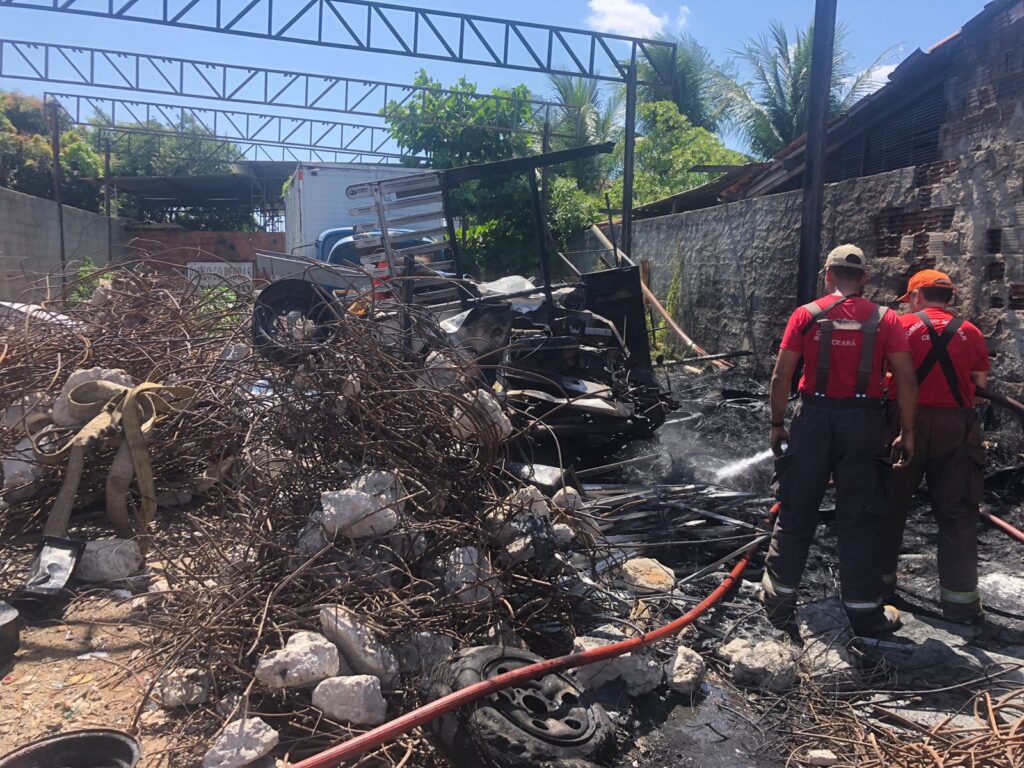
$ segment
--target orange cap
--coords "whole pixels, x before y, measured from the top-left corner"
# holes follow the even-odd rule
[[[948,275],[940,271],[932,269],[925,269],[914,274],[909,281],[906,293],[897,300],[902,303],[909,302],[911,293],[918,289],[935,287],[956,290],[952,280]]]

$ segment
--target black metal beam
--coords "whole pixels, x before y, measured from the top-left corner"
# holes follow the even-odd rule
[[[456,185],[477,179],[519,174],[540,168],[583,159],[601,154],[608,154],[614,150],[615,142],[606,142],[601,144],[591,145],[518,158],[509,159],[441,171],[451,185]]]
[[[573,138],[577,131],[557,127],[579,118],[581,108],[535,99],[518,99],[482,93],[457,93],[448,89],[434,89],[389,82],[358,79],[249,66],[239,66],[201,60],[167,57],[113,50],[14,40],[0,40],[0,77],[59,84],[92,86],[136,92],[274,106],[291,107],[334,113],[387,118],[396,106],[424,105],[429,98],[454,96],[466,103],[493,105],[496,111],[502,106],[530,106],[530,117],[518,123],[473,127],[540,136],[544,135],[544,125],[551,125],[552,135]],[[429,116],[421,113],[416,120],[430,124]],[[568,116],[568,121],[555,119]]]
[[[135,101],[85,95],[47,93],[46,98],[58,104],[72,123],[108,129],[139,127],[164,130],[198,138],[211,137],[241,142],[343,152],[362,155],[399,158],[419,156],[404,152],[394,144],[387,128],[314,119]],[[198,128],[190,130],[184,126],[193,122]]]
[[[623,62],[647,63],[654,83],[671,84],[674,69],[675,43],[555,26],[389,4],[368,0],[306,0],[300,4],[257,0],[242,3],[235,0],[165,0],[154,2],[131,0],[0,0],[0,6],[49,11],[64,14],[136,21],[177,28],[210,31],[246,37],[313,44],[328,47],[461,63],[625,82],[627,73]],[[657,50],[670,50],[668,62],[660,62]]]

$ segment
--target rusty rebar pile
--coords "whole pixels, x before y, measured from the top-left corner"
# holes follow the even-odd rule
[[[149,532],[147,562],[163,588],[146,601],[151,650],[137,664],[155,685],[166,671],[191,667],[209,673],[214,684],[209,704],[171,721],[176,747],[165,756],[168,765],[195,764],[222,723],[240,713],[262,717],[281,733],[281,742],[292,759],[354,732],[311,707],[309,689],[270,689],[254,680],[254,668],[263,654],[282,647],[295,630],[318,630],[321,606],[344,605],[397,649],[415,632],[434,631],[462,646],[528,637],[533,645],[564,649],[571,640],[566,628],[578,599],[559,583],[563,562],[554,556],[515,564],[506,554],[491,516],[500,500],[523,484],[496,468],[502,449],[500,437],[461,395],[481,385],[472,363],[448,363],[445,373],[458,383],[439,387],[424,357],[445,344],[433,320],[421,315],[411,319],[418,350],[411,353],[400,320],[369,312],[337,316],[329,343],[308,344],[298,327],[293,340],[296,354],[288,365],[275,365],[245,349],[253,300],[243,292],[201,290],[182,275],[127,265],[93,276],[88,286],[72,286],[68,299],[45,305],[64,318],[58,322],[30,320],[0,330],[0,406],[6,408],[33,394],[45,407],[53,403],[72,370],[96,366],[122,369],[135,381],[190,385],[197,393],[186,411],[161,418],[148,439],[157,485],[187,488],[195,497],[183,510],[162,512]],[[348,488],[358,476],[376,470],[399,476],[406,510],[387,537],[320,539],[310,530],[323,493]],[[483,598],[468,601],[445,586],[446,557],[466,546],[482,552],[490,572]],[[52,504],[62,478],[58,469],[49,471],[36,491],[3,512],[4,529],[34,532]],[[95,509],[114,448],[101,445],[92,453],[80,489],[81,507]],[[382,764],[430,765],[432,752],[423,739],[413,737],[365,760]],[[423,698],[422,675],[405,674],[399,687],[385,692],[392,712],[401,712]],[[21,424],[0,434],[0,447],[6,454],[25,435]],[[472,423],[471,436],[456,421],[460,408]],[[21,569],[7,569],[5,588],[15,584]],[[141,700],[135,724],[151,703]]]

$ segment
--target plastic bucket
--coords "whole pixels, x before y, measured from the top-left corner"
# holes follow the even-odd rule
[[[0,768],[136,768],[140,759],[140,749],[135,739],[123,732],[105,729],[90,729],[64,733],[38,740],[20,748],[0,759]]]

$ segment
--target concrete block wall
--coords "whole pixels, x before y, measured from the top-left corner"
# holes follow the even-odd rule
[[[61,266],[56,202],[0,188],[0,300],[37,300],[45,297],[47,280],[59,287]],[[108,223],[106,217],[64,205],[65,251],[68,271],[72,279],[78,266],[86,257],[98,264],[106,263],[111,245],[116,253],[126,237],[121,222],[112,221],[111,235],[108,241]]]
[[[823,253],[842,242],[854,242],[865,249],[874,273],[866,295],[876,301],[894,306],[910,274],[930,265],[949,272],[961,287],[959,312],[979,325],[988,338],[998,378],[1018,394],[1024,392],[1024,254],[1017,231],[1024,223],[1024,143],[1008,144],[963,155],[958,160],[849,180],[827,186],[823,229]],[[755,352],[755,364],[768,371],[788,316],[794,307],[801,192],[797,191],[744,200],[706,209],[638,221],[633,225],[634,258],[652,261],[652,284],[663,299],[676,272],[682,279],[677,318],[690,335],[713,353],[742,349]],[[574,247],[595,247],[594,242],[579,242]]]

